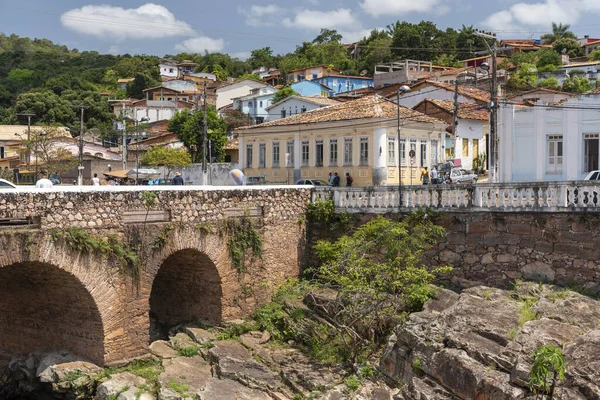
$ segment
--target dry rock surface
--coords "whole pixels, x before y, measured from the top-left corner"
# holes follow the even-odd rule
[[[556,287],[529,283],[521,284],[511,291],[480,287],[465,290],[460,295],[442,289],[434,300],[427,302],[422,312],[412,314],[406,323],[398,327],[395,334],[391,336],[379,367],[392,381],[404,384],[402,395],[407,399],[452,399],[505,400],[533,398],[529,390],[528,376],[532,362],[531,355],[538,346],[551,344],[563,348],[567,367],[566,381],[560,384],[554,398],[559,399],[600,399],[600,303],[595,299]]]

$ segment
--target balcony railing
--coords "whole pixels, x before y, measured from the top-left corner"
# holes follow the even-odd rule
[[[589,181],[571,181],[569,182],[546,182],[455,185],[402,186],[401,191],[402,202],[400,211],[407,211],[423,208],[437,209],[441,211],[461,211],[465,210],[503,212],[536,211],[551,212],[600,211],[600,185]],[[386,187],[314,188],[312,195],[312,200],[332,199],[337,209],[352,212],[383,213],[399,211],[399,186],[384,186]]]

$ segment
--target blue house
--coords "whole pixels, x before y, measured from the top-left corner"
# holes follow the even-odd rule
[[[302,81],[293,83],[289,86],[301,96],[311,97],[315,96],[326,97],[332,96],[334,92],[333,93],[332,89],[324,85],[313,80],[313,81],[304,80]]]
[[[316,82],[331,89],[334,94],[365,88],[373,86],[373,78],[358,76],[331,75],[311,80],[312,82]]]

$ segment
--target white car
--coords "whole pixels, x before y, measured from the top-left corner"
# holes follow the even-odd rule
[[[5,189],[14,189],[18,187],[11,182],[4,179],[0,179],[0,190]]]
[[[592,180],[592,181],[596,180],[600,180],[600,170],[595,170],[588,173],[588,175],[582,180]]]
[[[458,184],[465,183],[476,183],[478,178],[476,174],[470,173],[464,169],[454,168],[450,172],[450,177],[449,183],[454,183]]]

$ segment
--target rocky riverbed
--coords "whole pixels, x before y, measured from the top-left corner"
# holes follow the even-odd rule
[[[150,356],[126,365],[104,368],[79,360],[70,353],[35,354],[11,360],[7,367],[0,370],[0,398],[48,400],[53,399],[140,400],[221,399],[259,400],[314,399],[337,400],[407,400],[466,399],[489,400],[533,399],[528,382],[532,353],[538,346],[552,344],[564,349],[566,364],[566,380],[558,385],[554,398],[569,400],[600,399],[600,303],[595,299],[557,287],[524,282],[511,291],[478,286],[458,293],[440,289],[435,298],[427,302],[422,312],[411,314],[406,322],[397,327],[379,361],[378,371],[370,367],[371,374],[364,374],[359,366],[344,368],[314,362],[292,344],[274,341],[268,332],[251,331],[240,335],[223,334],[224,330],[209,330],[193,327],[181,327],[171,332],[169,339],[155,341],[149,346]]]

